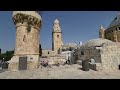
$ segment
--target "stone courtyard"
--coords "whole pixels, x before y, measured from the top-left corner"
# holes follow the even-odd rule
[[[72,65],[58,66],[60,67],[54,66],[51,68],[39,68],[36,70],[15,71],[3,70],[1,68],[0,73],[0,79],[120,79],[120,71],[109,72],[105,71],[107,72],[103,71],[96,71],[92,70],[85,72],[87,71],[83,71],[82,72],[81,67],[83,67],[77,64],[73,64],[75,65],[70,66]]]

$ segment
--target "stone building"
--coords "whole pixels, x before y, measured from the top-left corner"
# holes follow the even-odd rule
[[[32,69],[36,69],[38,68],[39,56],[39,43],[40,45],[39,40],[40,36],[39,36],[41,25],[41,20],[42,20],[40,15],[39,15],[37,11],[13,11],[13,17],[12,15],[13,19],[12,17],[14,23],[16,27],[16,38],[15,49],[13,58],[9,61],[9,65],[8,69],[10,70],[14,70],[29,69],[27,70]]]
[[[63,43],[62,40],[62,34],[61,30],[58,19],[57,18],[54,22],[52,36],[52,51],[55,51],[56,54],[60,53],[61,48]]]
[[[118,13],[118,14],[110,24],[107,29],[105,29],[101,26],[99,30],[99,38],[107,39],[111,40],[115,42],[120,42],[120,13]]]
[[[46,49],[44,50],[42,50],[42,57],[48,57],[55,56],[55,52],[51,50],[47,49],[49,50]]]
[[[99,38],[97,39],[93,39],[88,41],[82,45],[81,46],[79,49],[77,49],[75,53],[78,57],[78,59],[83,61],[84,60],[89,60],[90,62],[91,58],[95,60],[96,68],[98,70],[110,70],[110,71],[114,70],[118,70],[120,65],[120,43],[118,42],[114,42],[110,40]]]

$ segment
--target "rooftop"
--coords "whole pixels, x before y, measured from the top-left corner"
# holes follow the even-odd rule
[[[93,39],[86,42],[82,45],[81,46],[80,48],[86,48],[91,47],[100,46],[107,43],[109,43],[113,42],[107,39],[97,38],[98,39]]]
[[[110,24],[108,28],[108,29],[116,26],[120,25],[120,11],[118,14],[113,20]]]

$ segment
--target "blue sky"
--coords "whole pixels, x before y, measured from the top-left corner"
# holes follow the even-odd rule
[[[108,27],[110,23],[114,18],[117,14],[119,12],[115,11],[43,11],[42,14],[42,27],[40,31],[40,42],[42,46],[43,49],[50,49],[52,46],[52,31],[53,23],[56,17],[57,17],[60,23],[61,29],[63,34],[62,35],[63,43],[79,43],[80,41],[84,42],[91,39],[98,38],[99,36],[98,32],[100,27],[100,25],[104,25],[102,26],[106,28]],[[12,11],[0,11],[0,47],[2,50],[2,52],[6,52],[5,51],[14,49],[15,45],[15,25],[13,24],[12,17]]]

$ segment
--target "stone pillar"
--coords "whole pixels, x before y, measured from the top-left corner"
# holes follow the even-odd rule
[[[117,35],[117,31],[115,30],[114,29],[113,34],[114,42],[118,42]]]
[[[40,14],[39,16],[38,12],[34,11],[13,11],[13,21],[16,26],[16,38],[15,49],[13,58],[11,58],[10,62],[9,60],[9,65],[8,69],[14,71],[19,69],[19,57],[27,57],[27,67],[28,71],[30,69],[36,69],[38,68],[39,60],[39,34],[40,30],[39,30],[41,27],[41,19],[42,21]]]
[[[99,38],[101,38],[105,39],[105,29],[101,26],[99,30]]]

